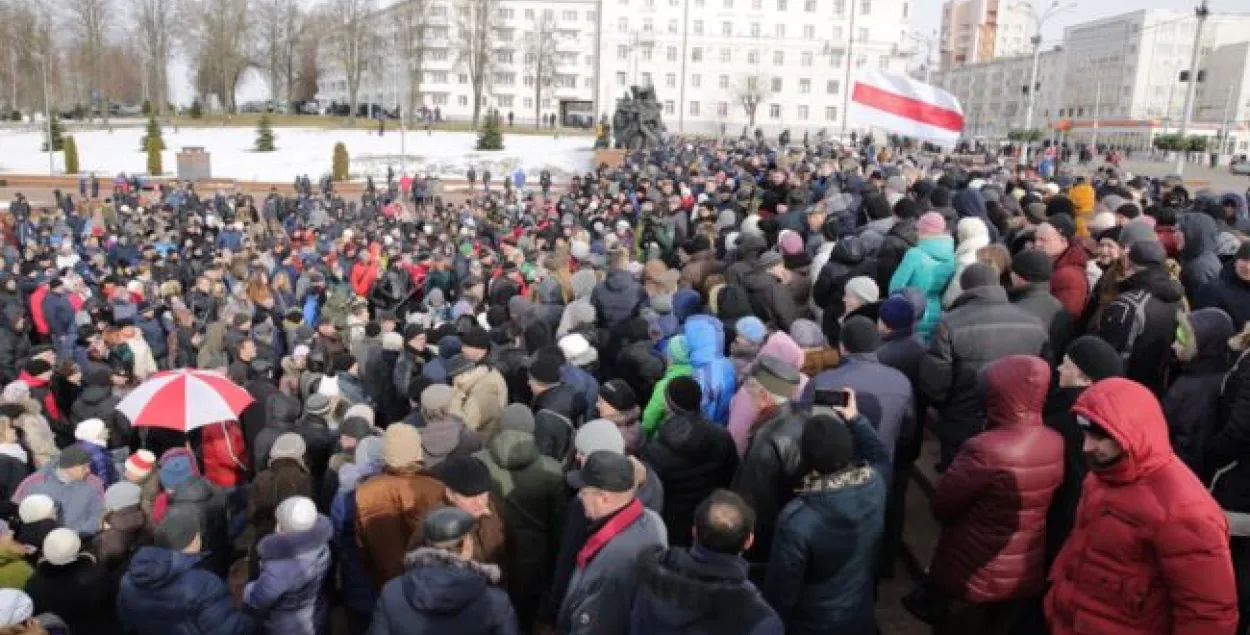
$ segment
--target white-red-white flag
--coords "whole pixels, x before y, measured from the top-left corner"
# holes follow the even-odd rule
[[[856,75],[852,88],[849,117],[852,126],[874,126],[898,134],[944,146],[954,146],[961,136],[964,120],[962,109],[957,99],[946,91],[903,75],[876,70],[868,70]]]

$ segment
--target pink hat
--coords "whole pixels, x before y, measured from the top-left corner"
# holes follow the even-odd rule
[[[784,255],[797,255],[804,252],[804,246],[802,238],[798,233],[791,230],[783,230],[780,234],[778,240],[778,249]]]
[[[920,216],[917,222],[917,233],[922,234],[933,235],[945,233],[946,229],[946,222],[942,215],[936,212],[927,212]]]

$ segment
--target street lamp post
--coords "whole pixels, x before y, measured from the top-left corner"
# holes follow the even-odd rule
[[[1202,0],[1201,4],[1194,10],[1197,21],[1189,68],[1190,72],[1190,80],[1187,85],[1180,128],[1178,135],[1183,144],[1192,118],[1197,83],[1199,59],[1201,54],[1202,34],[1206,20],[1210,13],[1206,0]],[[1175,170],[1176,175],[1183,175],[1187,154],[1184,150],[1177,154]]]
[[[55,174],[54,161],[54,149],[52,129],[52,113],[50,109],[50,105],[48,85],[47,58],[42,54],[34,52],[33,56],[39,63],[41,67],[43,98],[44,103],[45,121],[47,140],[49,177]]]
[[[1074,6],[1075,2],[1061,5],[1059,0],[1053,0],[1046,10],[1042,13],[1034,16],[1035,26],[1035,33],[1030,41],[1034,48],[1026,102],[1025,123],[1024,128],[1026,132],[1032,129],[1033,121],[1033,113],[1036,101],[1037,83],[1037,78],[1039,70],[1042,39],[1042,30],[1045,23],[1059,13]]]

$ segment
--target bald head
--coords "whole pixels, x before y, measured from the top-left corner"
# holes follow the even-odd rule
[[[715,552],[729,554],[738,554],[750,548],[754,538],[755,511],[738,495],[729,490],[716,490],[703,501],[695,511],[694,528],[694,539],[701,546]]]

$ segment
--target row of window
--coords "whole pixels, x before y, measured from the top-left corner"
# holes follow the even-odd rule
[[[578,11],[574,10],[565,10],[560,13],[560,19],[566,22],[570,22],[577,21],[580,15]],[[511,8],[502,7],[497,10],[498,18],[510,20],[515,18],[516,13],[515,9]],[[535,20],[538,14],[535,9],[529,8],[524,10],[523,15],[526,20]],[[551,9],[544,9],[541,15],[543,19],[551,20],[555,19],[555,10]],[[591,10],[585,12],[585,20],[589,22],[595,22],[597,15],[595,11]],[[462,15],[466,14],[467,8],[461,8]]]
[[[818,13],[819,0],[795,0],[793,4],[797,9],[800,5],[805,13]],[[833,15],[840,16],[845,14],[847,9],[847,0],[832,0],[831,5]],[[872,0],[858,0],[859,4],[858,11],[859,15],[866,16],[871,15],[872,7]],[[791,5],[790,0],[770,0],[770,5],[775,2],[776,11],[788,11]],[[750,10],[757,11],[764,10],[764,0],[749,0]],[[722,8],[726,10],[733,10],[735,6],[735,0],[720,0]],[[640,0],[643,7],[654,8],[659,0]],[[707,0],[692,0],[694,8],[706,8]],[[679,7],[684,0],[667,0],[670,7]],[[619,0],[620,5],[629,5],[632,0]],[[904,4],[903,18],[907,18],[907,5]],[[743,2],[739,7],[745,6],[747,2]]]
[[[798,94],[812,94],[813,83],[810,78],[798,78],[797,83]],[[836,95],[840,93],[840,79],[830,79],[825,82],[825,94]],[[785,83],[782,77],[772,77],[769,81],[769,87],[772,93],[781,93],[785,88]],[[717,88],[721,90],[730,90],[730,75],[722,74],[717,77]],[[677,88],[677,74],[667,72],[664,76],[664,88]],[[628,85],[629,78],[627,72],[616,72],[616,85],[623,87]],[[689,85],[693,88],[701,88],[702,80],[701,74],[690,74],[689,79]],[[641,82],[645,85],[653,85],[652,74],[648,72],[640,73]],[[752,84],[756,77],[749,77],[748,82]]]
[[[748,26],[748,35],[743,37],[759,38],[764,37],[761,22],[751,22]],[[697,36],[705,36],[705,22],[700,19],[691,20],[691,34]],[[720,37],[734,38],[734,23],[730,21],[721,21]],[[816,26],[810,24],[802,26],[802,40],[817,40]],[[654,22],[649,18],[643,18],[641,28],[642,34],[651,34],[656,32]],[[773,37],[780,39],[786,39],[786,23],[777,23],[774,27]],[[676,19],[670,19],[667,24],[667,34],[680,34],[680,22]],[[844,37],[844,32],[842,26],[832,26],[830,36],[833,41],[841,41]],[[630,29],[629,17],[619,17],[617,25],[618,32],[627,33]],[[859,41],[867,41],[870,37],[870,30],[865,27],[859,27],[856,34]]]
[[[757,112],[757,116],[764,116],[772,120],[780,120],[783,115],[783,106],[778,103],[772,103],[767,106],[766,112]],[[795,120],[806,121],[811,118],[810,107],[806,105],[796,105],[794,112]],[[715,116],[724,118],[729,116],[730,108],[730,102],[724,101],[715,102]],[[688,115],[695,117],[699,116],[703,113],[700,101],[690,101],[688,107]],[[837,107],[829,106],[824,108],[825,121],[832,122],[837,120]],[[663,106],[665,115],[675,115],[675,102],[671,100],[666,100]],[[735,104],[735,107],[742,107],[745,115],[749,116],[742,104]]]
[[[556,74],[546,80],[543,86],[552,86],[559,88],[575,89],[578,85],[578,76],[570,74]],[[422,76],[422,82],[428,84],[446,84],[451,83],[452,74],[446,71],[423,71]],[[516,86],[517,74],[513,72],[495,72],[491,78],[494,85],[503,86]],[[347,91],[347,80],[322,82],[323,90]],[[455,74],[456,83],[460,85],[468,85],[470,77],[467,73]],[[535,86],[535,76],[526,74],[522,79],[523,86],[530,87]],[[594,85],[593,77],[582,77],[582,88],[593,89]],[[365,76],[362,83],[366,85],[373,85],[370,76]]]

